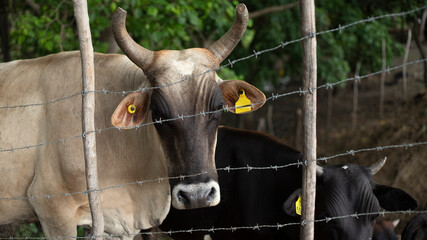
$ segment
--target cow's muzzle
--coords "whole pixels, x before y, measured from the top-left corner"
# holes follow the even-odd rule
[[[189,184],[179,183],[175,185],[172,191],[172,206],[177,209],[190,209],[208,207],[217,205],[220,201],[220,195],[219,186],[216,181],[211,180],[206,183],[199,183],[195,184],[193,183]]]

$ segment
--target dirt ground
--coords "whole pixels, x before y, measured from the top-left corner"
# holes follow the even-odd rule
[[[318,113],[317,126],[318,156],[329,156],[354,150],[427,141],[427,90],[423,84],[423,64],[408,65],[408,100],[404,101],[402,79],[393,84],[394,77],[401,75],[401,69],[386,74],[386,82],[384,100],[384,114],[380,118],[380,75],[360,80],[359,89],[357,124],[353,127],[352,121],[353,101],[353,83],[347,84],[345,88],[339,87],[335,88],[332,97],[332,104],[328,104],[328,92],[324,89],[318,91]],[[326,164],[349,163],[368,165],[377,161],[385,156],[389,157],[383,169],[374,177],[375,182],[403,189],[416,199],[419,204],[418,210],[427,210],[427,144],[408,148],[397,148],[386,150],[365,152],[329,160]],[[224,122],[228,125],[245,128],[261,130],[275,135],[288,144],[302,151],[301,131],[297,109],[301,107],[302,98],[297,94],[267,102],[263,108],[251,114],[239,116],[239,120],[234,120],[225,114]],[[411,216],[404,214],[399,215],[386,215],[387,219],[401,219],[397,229],[399,234]],[[408,61],[413,61],[421,57],[413,41]],[[298,90],[299,85],[289,87],[278,93],[283,93]],[[268,115],[269,107],[272,114],[273,130],[268,123]],[[391,67],[402,64],[402,59],[396,59],[394,63],[386,64]],[[328,120],[328,108],[331,114]],[[427,43],[423,47],[427,51]],[[266,93],[267,98],[272,93]]]

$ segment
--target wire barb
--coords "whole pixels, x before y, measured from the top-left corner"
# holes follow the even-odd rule
[[[231,68],[233,68],[234,61],[231,61],[229,58],[228,61]]]
[[[260,56],[260,52],[258,52],[255,50],[253,50],[256,60],[259,54]]]

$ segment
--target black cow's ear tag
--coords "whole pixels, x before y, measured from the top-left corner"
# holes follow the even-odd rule
[[[301,195],[299,195],[299,196],[296,202],[295,201],[295,206],[296,214],[301,215],[302,206],[301,205]]]
[[[239,93],[239,98],[235,104],[236,109],[235,110],[236,114],[243,113],[251,111],[251,100],[246,97],[245,92],[244,90],[240,90]]]

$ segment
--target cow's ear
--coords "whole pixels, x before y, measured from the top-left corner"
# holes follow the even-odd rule
[[[303,189],[299,188],[292,193],[284,203],[283,206],[285,213],[291,216],[298,216],[296,212],[296,203],[299,197],[302,193],[302,190]]]
[[[230,80],[226,81],[223,81],[219,84],[222,91],[225,102],[226,107],[230,108],[229,111],[235,113],[246,113],[254,111],[261,107],[265,103],[266,99],[264,94],[257,88],[250,84],[240,80]],[[234,107],[238,107],[236,105],[237,100],[243,102],[243,106],[252,105],[245,108],[241,108],[241,110],[238,110]],[[249,100],[251,102],[246,102]]]
[[[412,198],[409,194],[400,189],[382,185],[376,184],[373,190],[374,194],[377,198],[381,207],[389,211],[400,211],[407,210],[412,209],[410,210],[416,209],[418,205],[416,200]]]
[[[111,122],[113,126],[117,127],[124,128],[134,127],[141,124],[144,119],[149,107],[150,97],[150,93],[146,92],[137,92],[129,94],[125,97],[117,107],[113,114],[111,118]]]

